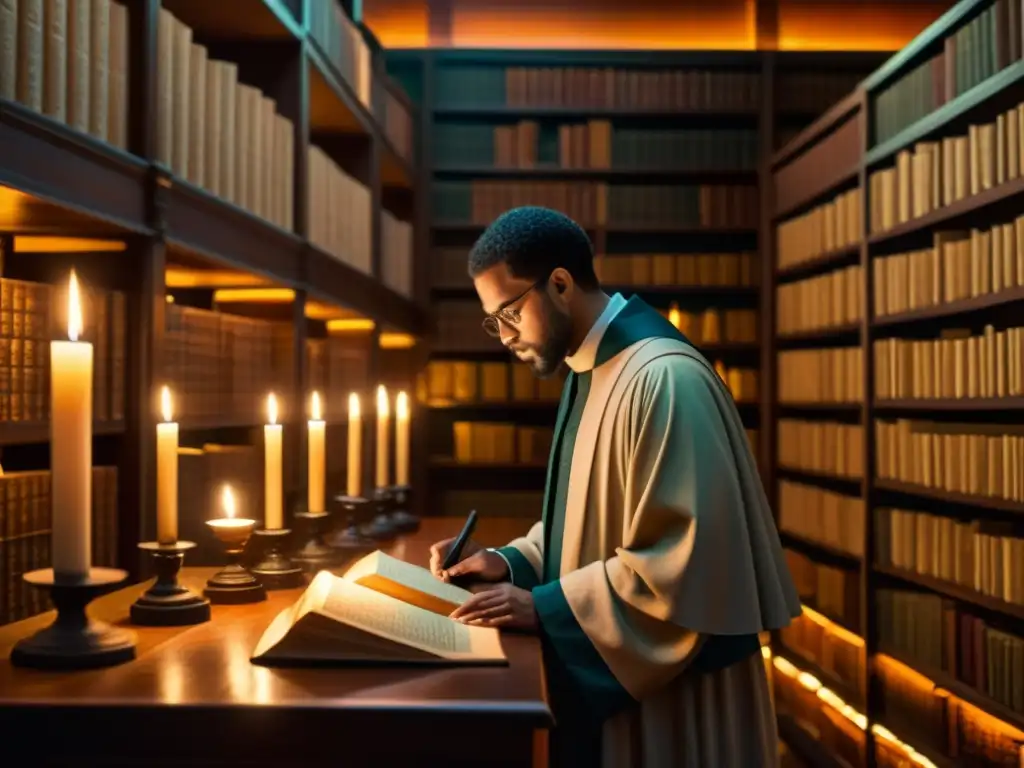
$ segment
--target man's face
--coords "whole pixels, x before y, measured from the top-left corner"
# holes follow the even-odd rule
[[[529,364],[537,376],[545,378],[554,374],[567,354],[571,336],[571,321],[568,309],[565,286],[561,292],[556,289],[565,280],[561,270],[556,270],[557,275],[538,284],[529,280],[512,276],[505,263],[499,263],[476,277],[473,282],[485,314],[484,326],[522,361]]]

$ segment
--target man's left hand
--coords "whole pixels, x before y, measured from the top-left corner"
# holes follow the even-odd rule
[[[512,629],[535,630],[539,626],[531,592],[514,586],[508,583],[504,583],[490,589],[476,593],[461,606],[451,613],[450,617],[463,623]]]

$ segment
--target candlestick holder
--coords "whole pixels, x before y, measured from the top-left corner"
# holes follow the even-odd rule
[[[203,623],[210,619],[210,602],[179,583],[178,576],[184,560],[184,553],[197,545],[187,540],[163,545],[156,541],[140,543],[137,547],[152,556],[156,572],[156,581],[130,608],[131,623],[146,626],[183,626]]]
[[[335,555],[333,551],[324,541],[329,515],[325,512],[319,512],[299,511],[294,513],[294,517],[302,522],[302,538],[305,543],[294,556],[294,560],[311,572],[329,567],[334,563]]]
[[[396,537],[397,531],[390,515],[393,500],[389,488],[376,488],[372,500],[372,504],[375,514],[373,518],[361,529],[364,535],[376,541],[387,541]]]
[[[254,535],[261,540],[260,561],[258,565],[251,569],[256,578],[269,590],[296,588],[305,584],[302,569],[296,566],[284,551],[285,540],[291,531],[287,529],[263,529],[255,531]]]
[[[12,665],[43,670],[77,670],[103,668],[126,662],[135,658],[136,636],[134,632],[116,627],[91,619],[86,610],[89,603],[96,598],[111,591],[127,579],[128,575],[125,570],[106,568],[90,568],[87,575],[79,577],[66,577],[49,569],[36,570],[23,574],[24,581],[34,588],[47,590],[56,609],[56,618],[49,626],[18,642],[11,651],[10,660]]]
[[[224,548],[228,563],[224,568],[208,580],[204,594],[213,604],[245,604],[263,601],[267,599],[266,588],[240,562],[242,552],[255,527],[256,521],[247,519],[225,518],[206,522]]]
[[[396,485],[391,487],[392,506],[391,521],[396,530],[401,533],[409,533],[417,531],[420,526],[420,520],[418,516],[411,512],[411,487],[407,485]]]
[[[342,554],[354,554],[371,551],[376,547],[376,541],[363,534],[362,527],[368,522],[367,517],[372,514],[374,509],[369,499],[344,495],[335,497],[333,501],[336,515],[344,520],[343,527],[332,532],[326,539],[328,546]]]

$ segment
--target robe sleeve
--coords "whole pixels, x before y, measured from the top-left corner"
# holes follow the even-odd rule
[[[714,375],[698,362],[676,356],[652,361],[629,383],[616,418],[611,483],[622,483],[623,516],[626,523],[624,541],[609,559],[590,563],[533,592],[538,614],[559,658],[578,685],[594,691],[611,686],[601,675],[604,668],[623,690],[639,701],[668,682],[685,669],[700,649],[705,629],[688,620],[711,611],[731,611],[729,604],[717,608],[715,601],[729,603],[731,573],[751,567],[750,557],[733,557],[738,539],[745,540],[746,532],[737,529],[730,508],[743,502],[736,464]],[[579,630],[551,631],[574,623]],[[592,652],[588,654],[580,638],[585,637]],[[696,548],[698,526],[703,533]]]
[[[529,590],[539,584],[543,570],[543,522],[537,522],[525,536],[515,539],[506,546],[495,550],[499,555],[503,557],[508,565],[510,574],[510,580],[514,586]]]

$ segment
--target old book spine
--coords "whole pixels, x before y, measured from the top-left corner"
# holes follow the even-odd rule
[[[172,137],[172,149],[171,168],[176,177],[188,179],[190,148],[190,137],[191,65],[192,28],[175,19],[172,48]]]
[[[17,13],[17,32],[16,99],[27,107],[40,113],[43,109],[44,23],[44,0],[18,0],[16,5]]]
[[[189,50],[189,135],[188,144],[189,154],[187,179],[198,187],[209,189],[210,185],[206,170],[206,141],[208,129],[206,108],[208,102],[207,75],[209,70],[207,49],[203,46],[192,43]]]
[[[109,141],[110,71],[110,0],[91,0],[90,19],[90,60],[89,113],[89,132],[102,141]]]
[[[129,52],[128,29],[128,12],[126,7],[118,2],[110,2],[109,61],[109,98],[107,123],[109,143],[123,150],[128,149],[128,70]]]

